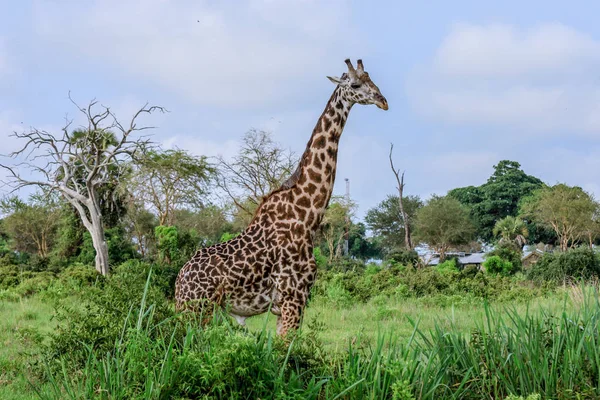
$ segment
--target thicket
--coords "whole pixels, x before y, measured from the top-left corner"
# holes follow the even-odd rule
[[[342,352],[327,352],[318,338],[323,327],[316,321],[306,321],[302,331],[284,342],[267,329],[251,333],[221,313],[215,312],[210,323],[203,328],[192,315],[175,315],[166,297],[170,289],[170,271],[137,262],[121,264],[110,277],[92,281],[80,267],[66,270],[57,278],[63,282],[78,282],[82,301],[71,309],[57,308],[61,321],[33,367],[42,382],[50,383],[44,390],[37,386],[41,398],[155,399],[230,398],[301,399],[417,399],[448,398],[463,399],[536,397],[565,399],[594,398],[600,395],[597,383],[600,354],[600,304],[597,293],[588,287],[579,311],[559,314],[520,314],[508,306],[505,313],[494,313],[487,309],[486,318],[475,330],[466,336],[450,323],[439,324],[432,332],[422,332],[415,321],[413,335],[406,341],[400,341],[392,335],[381,335],[374,344],[363,345],[359,339]],[[370,267],[364,273],[364,280],[381,288],[390,286],[391,277],[414,280],[416,289],[420,280],[430,280],[450,287],[444,278],[474,281],[490,278],[478,273],[471,278],[430,270],[380,270]],[[331,273],[330,282],[340,278],[340,273]],[[507,281],[505,277],[493,277],[495,283]],[[355,295],[359,295],[362,285],[357,285]]]
[[[102,398],[106,399],[157,398],[277,398],[282,399],[381,398],[396,399],[451,398],[477,399],[491,396],[501,398],[539,393],[544,398],[593,398],[599,396],[598,379],[600,305],[596,293],[585,295],[580,313],[520,315],[508,307],[505,320],[500,313],[487,312],[487,320],[466,337],[451,325],[440,326],[431,332],[422,332],[415,324],[414,335],[405,343],[391,336],[381,336],[375,344],[362,345],[360,339],[342,352],[327,352],[318,338],[323,326],[317,321],[306,320],[302,332],[285,342],[268,329],[251,333],[220,312],[215,312],[211,323],[202,328],[194,316],[175,315],[170,299],[177,268],[131,260],[116,267],[108,278],[99,276],[91,266],[74,265],[58,273],[27,271],[17,265],[3,263],[1,285],[4,302],[35,294],[56,302],[58,327],[44,343],[40,356],[32,359],[30,369],[38,375],[38,382],[49,382],[51,390],[39,393],[42,398]],[[333,305],[348,306],[354,303],[413,297],[445,305],[470,297],[480,303],[487,300],[526,299],[546,293],[552,286],[535,285],[522,276],[512,277],[483,273],[473,268],[455,269],[455,261],[449,259],[448,266],[419,269],[392,263],[384,268],[370,264],[354,271],[321,271],[310,301],[328,301]],[[587,252],[576,249],[569,257],[583,266]],[[67,296],[75,296],[76,302],[61,301]],[[547,256],[553,262],[567,259]]]

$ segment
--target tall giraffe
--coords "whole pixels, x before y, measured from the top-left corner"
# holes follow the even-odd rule
[[[199,311],[206,301],[226,306],[240,324],[244,325],[247,317],[263,313],[269,310],[277,316],[277,334],[282,335],[299,326],[303,310],[316,277],[317,268],[313,253],[313,239],[331,197],[334,185],[339,141],[350,110],[354,104],[373,104],[384,110],[388,109],[387,101],[365,71],[361,59],[357,63],[357,68],[347,59],[348,72],[339,77],[328,77],[336,87],[314,129],[305,151],[296,170],[286,182],[263,199],[248,227],[238,236],[226,242],[201,249],[184,265],[177,277],[175,295],[178,310],[191,309]]]

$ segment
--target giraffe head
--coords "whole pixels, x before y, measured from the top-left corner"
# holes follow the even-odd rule
[[[373,104],[384,110],[388,110],[388,105],[387,101],[378,88],[371,79],[368,73],[364,71],[362,60],[357,60],[357,69],[354,68],[349,58],[344,61],[348,67],[348,72],[343,74],[340,78],[327,76],[329,80],[338,85],[341,89],[342,96],[347,100],[353,103],[357,103],[366,105]]]

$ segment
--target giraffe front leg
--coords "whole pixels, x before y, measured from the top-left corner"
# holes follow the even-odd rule
[[[306,301],[301,298],[305,296],[295,295],[297,296],[291,296],[283,299],[281,306],[281,315],[277,319],[277,334],[280,336],[286,336],[291,331],[297,330],[300,326],[302,316]]]

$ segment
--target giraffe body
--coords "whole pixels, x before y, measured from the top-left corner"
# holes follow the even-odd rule
[[[248,227],[238,236],[226,242],[199,250],[182,268],[177,278],[175,295],[178,309],[192,308],[195,303],[201,308],[207,301],[225,306],[240,324],[244,325],[246,318],[269,311],[278,316],[277,333],[282,335],[299,326],[303,310],[316,276],[317,268],[313,253],[313,237],[320,224],[333,190],[334,185],[339,141],[351,107],[355,104],[374,104],[387,111],[387,102],[364,70],[360,59],[356,71],[347,59],[349,71],[340,78],[330,78],[337,86],[315,128],[296,171],[281,187],[264,198]]]

